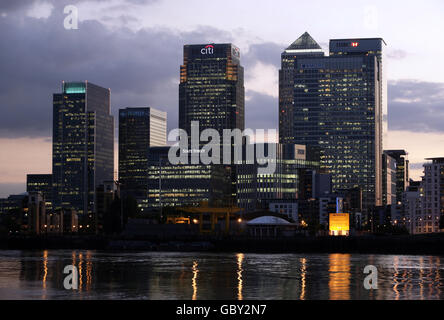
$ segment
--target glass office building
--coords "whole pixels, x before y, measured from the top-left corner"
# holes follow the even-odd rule
[[[222,129],[244,129],[244,73],[243,68],[240,64],[240,50],[232,44],[208,44],[206,45],[184,45],[184,62],[180,69],[179,104],[179,127],[187,131],[190,137],[192,121],[199,121],[200,131],[209,128],[217,130],[222,137]]]
[[[46,204],[46,209],[47,211],[52,209],[52,174],[27,174],[26,190],[28,194],[38,192],[43,196]]]
[[[151,147],[149,152],[148,181],[148,196],[142,205],[143,209],[153,210],[161,208],[172,207],[197,206],[205,202],[213,206],[225,206],[233,204],[232,200],[231,188],[232,166],[228,165],[180,164],[171,164],[168,160],[168,152],[170,147]]]
[[[121,185],[121,190],[124,196],[132,196],[140,203],[147,198],[148,192],[148,157],[150,147],[166,145],[167,117],[167,113],[148,107],[139,107],[137,108],[127,108],[119,110],[119,182]]]
[[[62,92],[53,94],[53,209],[75,209],[79,215],[80,223],[85,225],[85,230],[92,229],[96,187],[106,181],[114,180],[114,122],[110,112],[110,89],[106,89],[88,82],[62,82]]]
[[[321,168],[332,175],[333,190],[362,188],[363,210],[367,212],[370,207],[382,204],[382,149],[384,96],[386,87],[382,66],[384,41],[380,39],[343,39],[330,41],[330,55],[325,57],[319,45],[306,33],[296,41],[297,47],[290,46],[282,55],[282,68],[280,74],[280,141],[317,147],[321,148]]]

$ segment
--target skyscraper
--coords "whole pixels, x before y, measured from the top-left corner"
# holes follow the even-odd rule
[[[84,230],[92,229],[92,226],[96,187],[105,181],[114,180],[114,125],[113,118],[110,113],[110,90],[85,81],[83,82],[62,82],[62,93],[53,94],[53,200],[55,209],[74,209],[81,215],[81,224],[85,224]]]
[[[179,127],[187,131],[190,137],[191,121],[199,121],[199,126],[201,131],[208,128],[216,129],[222,137],[223,129],[244,129],[244,75],[243,68],[240,64],[240,50],[232,44],[210,44],[206,45],[184,45],[184,62],[180,69],[179,104]]]
[[[330,41],[330,56],[324,56],[320,47],[306,32],[282,54],[282,68],[280,72],[280,142],[302,144],[321,147],[321,168],[332,174],[333,190],[361,188],[363,197],[363,210],[367,211],[370,207],[382,204],[382,184],[381,180],[382,162],[383,108],[384,104],[385,84],[382,67],[384,39],[346,39]]]
[[[148,192],[148,165],[149,151],[150,147],[161,146],[166,146],[167,117],[167,113],[148,107],[140,108],[127,108],[119,110],[119,181],[121,184],[121,190],[124,196],[131,196],[140,202],[147,198]]]

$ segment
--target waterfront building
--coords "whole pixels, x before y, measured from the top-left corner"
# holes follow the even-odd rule
[[[53,95],[53,206],[55,210],[67,209],[76,211],[79,215],[80,225],[84,226],[83,230],[90,233],[94,230],[94,219],[93,215],[96,198],[96,187],[105,181],[114,180],[114,125],[113,118],[110,113],[110,89],[106,89],[88,82],[62,82],[62,92]]]
[[[223,129],[239,129],[244,130],[245,123],[244,114],[244,70],[240,63],[240,50],[232,44],[205,44],[201,45],[184,45],[183,64],[180,68],[179,103],[179,128],[186,130],[189,137],[191,133],[191,121],[198,121],[200,130],[216,129],[222,137]]]
[[[385,151],[383,152],[382,159],[382,204],[385,206],[389,205],[396,206],[397,202],[397,173],[396,160]]]
[[[232,166],[228,165],[202,164],[171,164],[168,159],[168,152],[170,147],[151,147],[149,152],[148,173],[148,197],[142,204],[142,208],[149,210],[157,210],[169,207],[177,207],[198,206],[206,203],[212,206],[225,206],[234,205],[232,190]]]
[[[123,197],[134,197],[140,206],[148,196],[148,160],[150,147],[159,146],[166,146],[167,117],[167,113],[151,108],[140,107],[138,108],[127,108],[119,110],[119,183]]]
[[[440,232],[440,223],[444,216],[444,158],[441,157],[437,158],[433,158],[425,159],[431,161],[424,164],[424,174],[422,181],[424,196],[423,211],[423,215],[418,221],[414,221],[416,227],[417,224],[420,233],[431,233]]]
[[[379,38],[365,39],[344,39],[330,40],[330,56],[325,56],[321,48],[307,32],[282,53],[282,63],[280,72],[279,121],[280,142],[300,144],[319,147],[321,151],[321,168],[332,175],[333,190],[362,188],[363,211],[368,212],[369,208],[382,204],[382,142],[386,105],[386,82],[383,65],[385,41]]]
[[[52,180],[52,174],[27,174],[26,190],[28,194],[32,192],[40,192],[44,198],[46,205],[46,210],[48,211],[52,210],[52,195],[53,191]]]
[[[312,188],[312,171],[309,171],[310,178],[306,180],[307,170],[319,170],[319,160],[317,150],[309,148],[303,145],[279,144],[275,144],[276,153],[275,166],[275,172],[262,174],[259,171],[261,160],[260,156],[255,154],[255,163],[248,163],[244,161],[240,164],[236,164],[236,192],[237,206],[247,212],[269,208],[269,202],[279,199],[284,201],[289,200],[295,200],[302,196],[306,189]],[[267,155],[271,144],[263,144],[263,149]]]
[[[422,181],[414,181],[410,180],[409,185],[403,193],[402,201],[403,207],[402,216],[398,219],[393,221],[395,226],[404,226],[408,230],[410,234],[419,234],[423,232],[425,227],[425,221],[423,216],[424,196],[424,189],[422,185]]]

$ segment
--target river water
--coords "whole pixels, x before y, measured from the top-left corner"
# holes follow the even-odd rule
[[[365,299],[403,300],[408,299],[444,299],[444,257],[430,256],[335,254],[261,254],[134,252],[115,252],[71,250],[48,250],[46,251],[0,251],[0,299],[181,299],[190,300],[221,299],[246,300],[256,299],[260,300],[273,299],[283,300],[336,299],[344,300]],[[78,290],[67,290],[64,286],[64,267],[72,264],[78,268]],[[368,265],[374,265],[378,271],[378,289],[368,290],[364,288],[364,268]]]

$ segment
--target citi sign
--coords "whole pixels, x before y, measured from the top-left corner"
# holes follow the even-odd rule
[[[212,45],[209,45],[205,46],[205,47],[201,49],[201,54],[204,55],[209,54],[213,54],[214,52],[214,46]]]

